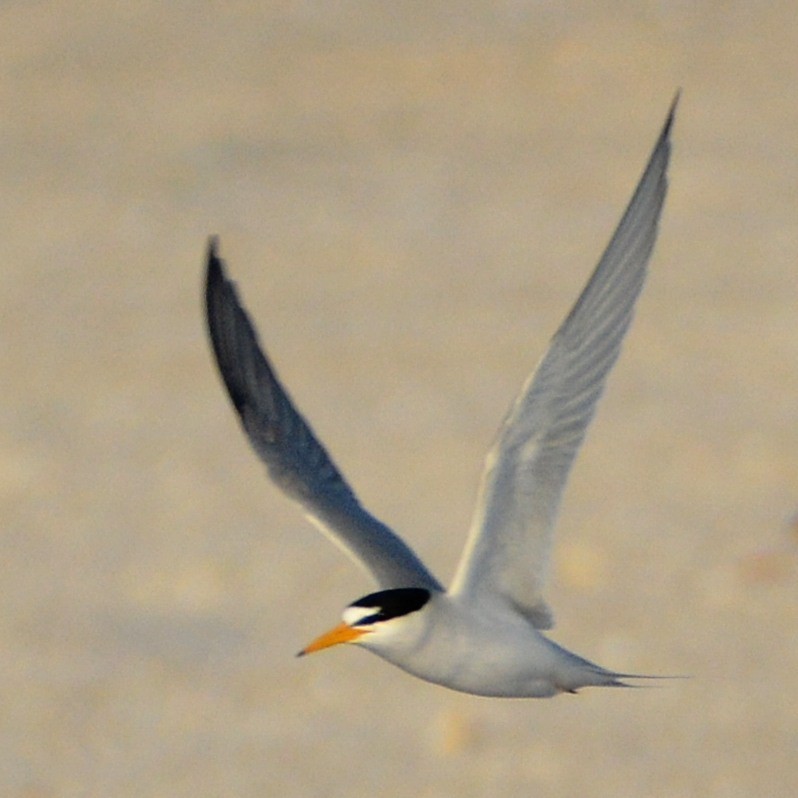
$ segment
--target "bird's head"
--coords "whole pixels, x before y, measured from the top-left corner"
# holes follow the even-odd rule
[[[346,607],[342,614],[342,622],[316,639],[298,653],[300,657],[342,643],[353,643],[378,648],[380,642],[395,639],[406,625],[406,621],[425,606],[431,597],[430,591],[422,588],[396,588],[373,593],[359,599]]]

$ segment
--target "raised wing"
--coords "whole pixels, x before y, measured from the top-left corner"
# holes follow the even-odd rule
[[[670,152],[669,140],[678,94],[648,163],[624,215],[583,292],[554,337],[547,352],[512,407],[487,458],[469,539],[450,591],[463,602],[482,607],[498,601],[525,615],[537,628],[553,627],[553,617],[542,596],[549,564],[554,527],[565,483],[633,316],[634,305],[644,281],[667,188],[666,174]]]
[[[207,322],[212,346],[220,373],[251,444],[266,465],[271,478],[287,495],[299,502],[314,523],[371,574],[381,588],[418,587],[440,591],[441,586],[407,545],[394,533],[365,510],[308,424],[296,409],[260,346],[255,330],[240,302],[234,284],[226,277],[224,263],[217,255],[217,240],[211,239],[208,253],[206,295]]]

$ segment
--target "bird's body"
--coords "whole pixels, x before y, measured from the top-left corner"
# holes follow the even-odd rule
[[[619,685],[623,675],[610,672],[562,648],[532,626],[526,618],[514,611],[476,612],[445,592],[436,592],[431,595],[426,612],[410,613],[383,634],[364,636],[363,644],[372,651],[394,665],[419,678],[463,692],[492,697],[550,697],[562,692],[574,692],[584,686]]]
[[[456,690],[485,696],[546,697],[588,686],[622,686],[624,678],[649,678],[608,671],[558,646],[541,632],[553,626],[552,614],[543,597],[555,521],[567,478],[632,318],[635,303],[643,284],[666,191],[674,104],[624,216],[581,295],[552,340],[549,349],[514,403],[488,456],[468,541],[451,587],[446,591],[406,543],[365,509],[290,398],[258,342],[257,335],[220,260],[213,238],[209,247],[206,298],[209,333],[219,369],[247,436],[277,485],[300,504],[314,522],[373,576],[381,590],[354,602],[343,612],[343,622],[299,652],[305,654],[342,642],[356,643],[415,676]]]

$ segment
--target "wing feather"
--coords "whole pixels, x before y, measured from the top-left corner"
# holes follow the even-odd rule
[[[539,628],[551,628],[554,619],[543,598],[551,551],[554,527],[566,481],[633,316],[635,303],[643,286],[666,193],[671,130],[677,101],[677,94],[648,163],[621,220],[583,292],[553,338],[548,351],[514,403],[487,458],[468,541],[450,592],[464,602],[482,605],[497,601],[513,606]]]
[[[413,552],[395,533],[366,511],[307,422],[297,410],[259,344],[256,332],[238,297],[235,285],[227,278],[223,261],[217,256],[217,240],[211,239],[208,250],[206,296],[208,330],[219,371],[249,441],[267,467],[270,477],[281,490],[300,504],[314,523],[372,575],[381,588],[417,587],[440,591],[441,586]]]

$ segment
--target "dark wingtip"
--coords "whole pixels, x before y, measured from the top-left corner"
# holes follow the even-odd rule
[[[218,255],[219,247],[219,239],[217,235],[212,235],[208,238],[207,253],[207,274],[209,283],[214,279],[218,278],[223,272],[223,262]]]
[[[661,136],[661,139],[665,139],[669,137],[674,120],[676,111],[680,100],[682,90],[681,87],[677,89],[670,106],[663,129]]]
[[[205,303],[206,324],[217,367],[236,411],[241,415],[247,402],[243,368],[237,361],[239,354],[236,349],[241,345],[241,337],[249,334],[254,340],[255,334],[245,313],[239,302],[234,284],[227,276],[224,261],[218,256],[219,240],[216,235],[208,237],[207,266],[204,297]]]

